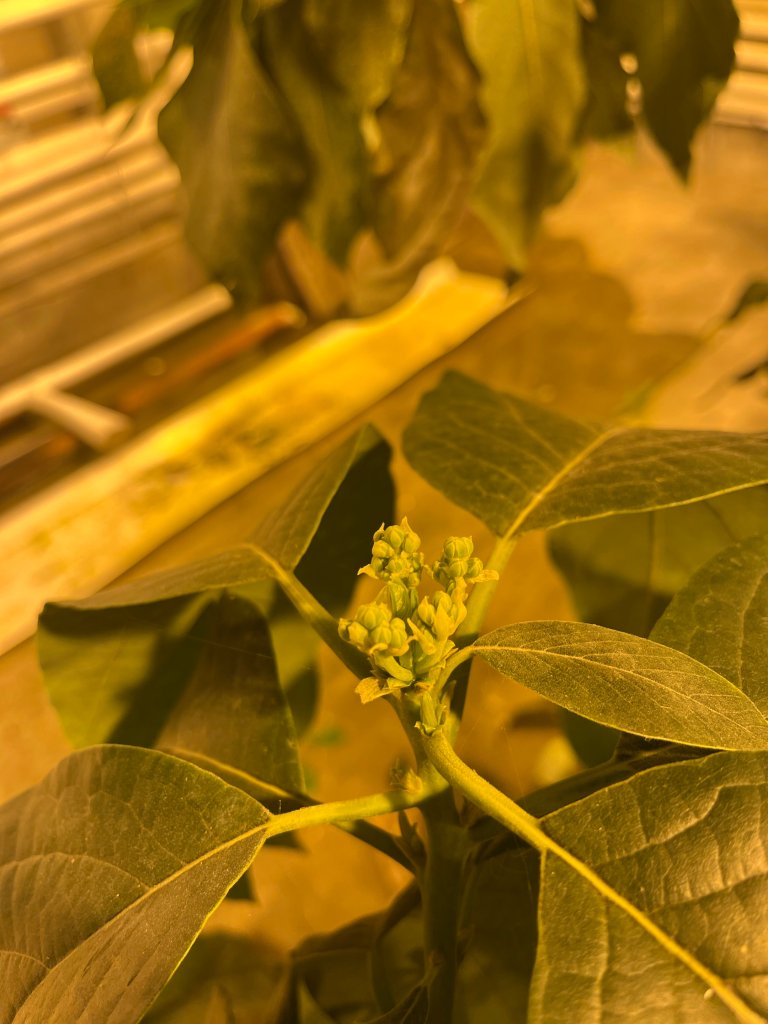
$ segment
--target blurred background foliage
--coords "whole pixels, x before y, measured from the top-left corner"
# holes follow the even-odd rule
[[[732,69],[738,19],[731,0],[695,5],[686,0],[463,0],[122,0],[95,43],[94,64],[107,105],[142,96],[164,83],[179,51],[192,49],[191,69],[160,114],[159,136],[179,168],[186,193],[186,234],[210,271],[246,305],[256,303],[297,272],[318,274],[332,297],[328,311],[365,315],[386,307],[407,293],[423,266],[445,250],[460,254],[462,234],[494,243],[500,272],[513,278],[525,268],[527,251],[543,209],[563,198],[577,177],[580,145],[590,137],[615,137],[642,123],[682,178],[688,174],[692,139]],[[135,43],[141,33],[160,29],[174,33],[167,61],[151,76],[137,59]]]

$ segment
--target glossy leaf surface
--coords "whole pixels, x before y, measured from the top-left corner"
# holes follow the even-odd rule
[[[548,852],[543,861],[539,947],[531,997],[530,1024],[629,1022],[673,1020],[682,1024],[759,1024],[768,1012],[768,869],[764,823],[768,786],[768,756],[723,753],[701,760],[658,768],[596,794],[543,819],[544,830],[596,874],[590,878]]]
[[[768,749],[768,723],[754,703],[733,684],[704,665],[661,644],[590,624],[567,622],[525,622],[495,630],[476,641],[472,648],[498,671],[568,709],[603,724],[642,735],[697,746],[741,750]]]
[[[448,373],[435,390],[424,396],[415,417],[404,434],[405,455],[423,477],[458,504],[474,513],[499,535],[508,535],[606,516],[685,504],[768,481],[768,434],[733,434],[717,432],[618,428],[607,430],[578,422],[486,386],[452,371]]]
[[[189,764],[157,752],[125,747],[97,747],[78,752],[61,763],[43,782],[0,809],[0,901],[4,909],[0,919],[0,974],[4,981],[0,1020],[5,1024],[68,1024],[80,1020],[108,1020],[113,1024],[135,1024],[167,981],[206,919],[260,849],[269,815],[256,800]]]

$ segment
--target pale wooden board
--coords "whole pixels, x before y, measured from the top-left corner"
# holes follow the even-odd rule
[[[451,262],[443,259],[427,268],[410,296],[383,314],[363,320],[333,323],[318,330],[259,368],[135,440],[118,452],[102,458],[0,519],[0,560],[6,585],[0,589],[0,653],[34,633],[38,611],[47,599],[81,597],[95,592],[187,525],[275,465],[349,421],[431,362],[453,349],[516,300],[500,280],[458,272]]]

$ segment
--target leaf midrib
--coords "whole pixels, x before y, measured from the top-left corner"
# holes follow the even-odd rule
[[[18,1018],[29,1000],[39,989],[40,984],[58,971],[83,946],[97,936],[102,929],[110,928],[152,896],[171,885],[189,871],[239,844],[257,836],[259,832],[267,832],[272,815],[264,809],[267,818],[264,822],[237,835],[185,864],[159,882],[147,888],[139,897],[128,904],[112,917],[100,925],[98,930],[88,935],[78,942],[59,960],[51,967],[47,969],[47,973],[32,989],[14,1013],[14,1020]]]
[[[481,644],[477,642],[471,646],[476,653],[495,652],[509,652],[563,660],[569,662],[580,662],[592,668],[598,667],[613,670],[622,675],[633,677],[650,684],[678,697],[682,696],[680,692],[661,682],[645,675],[641,672],[609,665],[601,661],[597,661],[582,655],[565,654],[549,649],[537,649],[522,646]],[[723,676],[680,650],[674,653],[686,658],[699,668],[703,668],[707,674],[713,675],[731,691],[753,708],[762,721],[766,721],[765,717],[757,706],[748,695]],[[686,698],[712,712],[704,701],[699,700],[692,694],[685,694]],[[737,721],[719,711],[715,713],[724,720],[741,728]],[[654,645],[665,650],[675,650],[657,643]],[[674,737],[659,737],[675,742]]]

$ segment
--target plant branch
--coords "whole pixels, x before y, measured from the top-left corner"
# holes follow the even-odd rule
[[[709,969],[645,914],[606,882],[591,868],[548,835],[539,821],[484,779],[459,758],[443,732],[439,730],[430,736],[423,736],[424,753],[442,776],[477,806],[530,844],[544,855],[553,855],[565,863],[590,884],[603,898],[612,903],[631,917],[666,950],[706,983],[720,998],[742,1024],[764,1024],[764,1018],[754,1012],[726,982]]]
[[[288,598],[302,617],[306,620],[325,643],[357,678],[362,679],[371,674],[370,665],[366,657],[339,636],[338,622],[300,581],[292,571],[286,568],[257,545],[251,544],[251,549],[269,568],[272,574]]]
[[[380,815],[416,806],[431,797],[428,792],[391,791],[343,801],[314,804],[281,814],[273,816],[266,828],[266,838],[275,835],[307,827],[325,824],[337,824]]]

